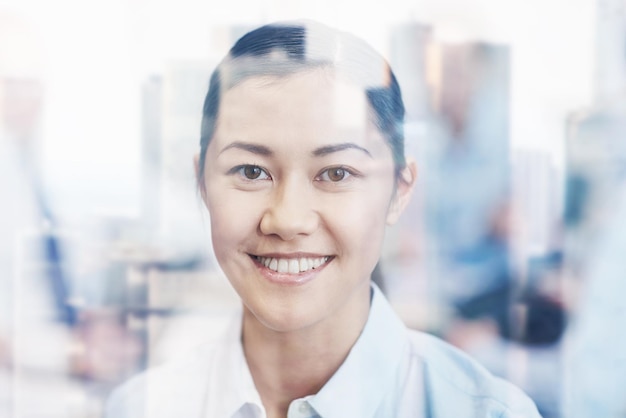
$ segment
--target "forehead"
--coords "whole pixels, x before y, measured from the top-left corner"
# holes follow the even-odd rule
[[[333,139],[337,136],[365,136],[369,127],[369,109],[363,88],[339,77],[331,70],[319,68],[312,70],[302,71],[286,76],[254,76],[246,79],[227,91],[222,95],[214,139],[247,139],[240,136],[270,137],[283,136],[297,137],[303,139],[315,136]]]

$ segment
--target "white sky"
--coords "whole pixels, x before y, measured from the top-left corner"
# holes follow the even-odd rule
[[[39,37],[44,52],[43,67],[35,69],[46,81],[46,110],[44,122],[45,163],[52,182],[65,185],[72,190],[89,189],[90,184],[110,185],[129,202],[136,196],[139,182],[139,90],[141,81],[148,75],[160,71],[167,61],[181,59],[199,60],[222,55],[227,51],[211,49],[216,43],[210,36],[213,25],[254,24],[280,19],[307,17],[349,30],[367,39],[384,53],[386,48],[385,28],[387,24],[413,20],[435,24],[437,36],[448,39],[479,39],[509,44],[512,49],[512,147],[543,149],[554,154],[558,163],[562,158],[566,114],[590,103],[592,95],[595,2],[591,0],[318,0],[224,0],[30,0],[0,0],[0,17],[16,13],[32,27]]]

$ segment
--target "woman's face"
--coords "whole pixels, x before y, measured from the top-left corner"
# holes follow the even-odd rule
[[[315,70],[284,77],[251,77],[222,95],[215,133],[206,154],[204,199],[210,213],[213,244],[218,262],[243,301],[245,307],[262,324],[277,331],[292,331],[351,314],[369,304],[369,277],[379,257],[386,224],[396,220],[410,192],[409,184],[400,183],[394,193],[395,177],[391,151],[380,132],[368,121],[368,107],[363,90],[336,78],[328,71]]]

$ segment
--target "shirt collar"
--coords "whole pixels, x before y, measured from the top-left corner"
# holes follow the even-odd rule
[[[206,417],[218,416],[223,417],[254,416],[264,416],[261,412],[263,409],[261,399],[255,387],[243,350],[241,342],[242,314],[240,313],[234,319],[227,336],[227,343],[219,346],[215,354],[214,372],[212,380]],[[254,415],[250,415],[250,411],[255,411]]]
[[[378,287],[372,283],[372,297],[369,315],[365,327],[344,362],[331,378],[316,395],[305,398],[320,416],[327,418],[352,416],[367,417],[373,415],[386,393],[385,389],[393,386],[407,341],[406,327],[396,315]],[[241,332],[241,316],[238,324],[230,328],[235,332],[217,356],[216,376],[219,380],[220,392],[226,396],[214,400],[220,404],[218,416],[232,417],[246,409],[257,409],[259,417],[263,409],[259,394],[254,385],[243,351],[240,338]]]
[[[372,300],[368,319],[362,332],[343,364],[321,390],[309,402],[322,417],[328,418],[352,416],[367,417],[374,414],[387,391],[394,383],[407,341],[406,328],[394,312],[377,286],[372,283]]]

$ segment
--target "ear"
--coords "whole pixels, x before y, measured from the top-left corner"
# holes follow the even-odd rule
[[[411,198],[417,176],[417,167],[416,162],[412,159],[408,159],[405,168],[401,171],[398,179],[397,180],[396,189],[388,210],[386,222],[390,226],[396,223],[402,213],[408,204]]]

